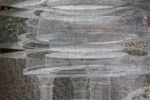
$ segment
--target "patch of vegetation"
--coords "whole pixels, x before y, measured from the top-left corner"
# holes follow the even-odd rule
[[[140,41],[133,41],[129,42],[126,42],[125,46],[126,44],[126,47],[131,47],[140,48],[144,48],[142,49],[146,48],[150,48],[150,46],[148,42]]]
[[[88,100],[90,100],[90,79],[88,79],[88,82],[86,88],[87,92],[86,97]]]
[[[133,100],[150,100],[150,87],[149,87],[145,89],[143,94],[142,94],[139,96],[134,97]]]
[[[148,55],[148,53],[144,51],[141,49],[142,50],[138,49],[132,49],[134,50],[129,50],[125,51],[130,55],[135,56],[144,56]]]
[[[149,54],[146,52],[145,53],[145,49],[150,49],[150,44],[148,42],[144,41],[129,41],[131,42],[126,42],[125,46],[126,46],[127,48],[126,52],[130,54],[128,55],[139,56],[144,56]],[[131,47],[132,50],[130,50]]]
[[[24,23],[26,19],[18,18],[14,17],[0,16],[0,42],[2,43],[3,42],[7,42],[5,41],[9,42],[16,41],[19,34],[26,32],[25,31],[25,24]]]
[[[29,44],[25,44],[24,47],[25,48],[29,49],[40,48],[46,48],[50,46],[47,44],[35,43],[27,43]]]

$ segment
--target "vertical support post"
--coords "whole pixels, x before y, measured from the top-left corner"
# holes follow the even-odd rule
[[[86,88],[88,80],[86,77],[74,77],[76,78],[71,78],[72,83],[74,88],[74,98],[72,98],[76,100],[79,99],[81,100],[86,99]]]
[[[93,78],[93,76],[90,80],[90,100],[111,100],[111,83],[110,78],[96,77]]]
[[[38,78],[40,83],[39,87],[40,89],[40,100],[52,100],[53,96],[53,82],[54,78],[49,76],[50,75],[38,75],[40,76],[37,75]]]

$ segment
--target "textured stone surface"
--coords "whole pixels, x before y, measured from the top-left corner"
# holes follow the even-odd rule
[[[23,74],[23,70],[25,67],[25,61],[24,59],[2,58],[0,60],[0,68],[1,66],[0,75],[0,100],[40,100],[39,88],[38,87],[38,82],[37,78],[33,77],[25,76]],[[70,100],[70,99],[72,96],[72,86],[70,80],[70,79],[65,78],[67,79],[55,79],[54,83],[55,85],[54,89],[54,93],[53,100],[60,100],[58,99],[65,100]]]
[[[7,58],[3,59],[0,59],[0,64],[1,68],[0,73],[0,99],[3,100],[38,100],[38,95],[32,91],[34,88],[32,84],[31,79],[28,77],[23,75],[22,72],[23,68],[25,68],[25,64],[24,60],[10,59],[6,59]]]

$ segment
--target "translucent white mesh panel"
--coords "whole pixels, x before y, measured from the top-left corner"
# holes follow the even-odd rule
[[[126,52],[126,42],[136,40],[140,40],[140,36],[144,36],[148,33],[147,24],[147,19],[145,19],[144,14],[141,7],[136,6],[144,0],[45,0],[43,1],[26,1],[23,3],[14,4],[13,6],[23,7],[29,9],[44,10],[40,14],[39,21],[29,20],[26,22],[27,26],[27,32],[34,33],[35,38],[33,39],[40,44],[48,44],[49,48],[45,49],[42,51],[33,51],[26,53],[27,59],[26,58],[27,64],[25,71],[24,69],[24,74],[29,75],[33,75],[37,76],[41,80],[42,84],[40,84],[41,94],[41,100],[52,100],[52,88],[48,83],[52,85],[52,81],[53,77],[57,77],[61,78],[67,77],[71,78],[72,83],[74,87],[74,99],[86,99],[86,92],[87,79],[90,78],[90,86],[91,100],[111,100],[111,77],[118,77],[131,75],[141,75],[149,73],[150,68],[148,62],[144,59],[148,59],[146,54],[142,57],[134,56]],[[142,87],[143,83],[138,80],[137,82],[137,77],[126,77],[116,81],[119,85],[120,91],[119,95],[122,99],[127,96],[127,92],[131,92],[130,93],[138,87]],[[135,83],[138,86],[134,86]]]

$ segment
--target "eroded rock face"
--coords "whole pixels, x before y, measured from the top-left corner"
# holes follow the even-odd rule
[[[10,59],[4,58],[6,59],[1,58],[0,61],[1,70],[0,71],[0,84],[1,84],[0,86],[1,90],[0,95],[0,99],[10,100],[14,99],[17,100],[21,99],[19,100],[38,100],[38,96],[39,97],[34,91],[32,91],[36,86],[32,84],[31,79],[32,78],[23,75],[22,72],[23,68],[25,68],[25,62],[24,60],[14,59]]]
[[[36,77],[32,77],[26,76],[22,74],[23,68],[25,68],[25,60],[23,59],[14,59],[0,58],[0,64],[1,68],[0,73],[0,99],[3,100],[14,100],[12,99],[19,100],[40,100],[40,93],[38,85],[39,85],[38,81]],[[66,100],[70,100],[71,97],[72,99],[72,93],[73,89],[71,84],[70,79],[63,79],[59,78],[61,79],[56,79],[54,82],[55,86],[53,90],[54,92],[53,100],[61,100],[59,99]]]

